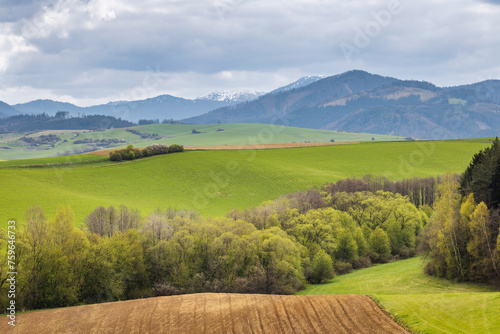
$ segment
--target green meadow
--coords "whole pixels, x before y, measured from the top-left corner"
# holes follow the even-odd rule
[[[257,144],[273,144],[298,142],[330,142],[332,139],[337,142],[354,141],[402,141],[403,137],[357,133],[352,133],[281,126],[277,126],[270,124],[235,124],[203,125],[167,124],[157,124],[153,125],[136,126],[129,128],[111,129],[103,131],[55,130],[44,131],[33,134],[0,134],[0,160],[8,160],[53,157],[75,149],[87,149],[90,144],[75,144],[74,141],[89,139],[95,140],[112,139],[122,139],[126,143],[114,144],[113,148],[122,148],[132,143],[135,147],[145,147],[155,143],[160,144],[181,144],[187,146],[207,146]],[[49,134],[54,134],[62,138],[52,148],[47,145],[41,145],[32,150],[27,149],[29,145],[20,139],[24,136],[35,137]],[[130,129],[149,134],[157,134],[161,139],[154,140],[141,138],[141,136],[125,131]],[[98,150],[101,148],[97,146],[90,150]],[[193,133],[195,129],[198,133]]]
[[[336,277],[326,284],[309,286],[298,294],[305,295],[338,294],[363,294],[372,296],[379,304],[403,324],[416,333],[500,333],[500,292],[490,287],[475,284],[457,283],[439,278],[428,276],[423,273],[423,257],[416,257],[410,259],[379,265]]]
[[[103,157],[88,155],[71,156],[55,158],[0,162],[0,178],[2,183],[0,221],[0,227],[5,227],[9,219],[23,220],[24,212],[31,206],[40,205],[48,217],[53,217],[58,206],[70,204],[75,214],[76,224],[80,224],[88,213],[96,207],[122,204],[139,209],[144,216],[158,208],[190,209],[209,216],[225,215],[229,210],[236,208],[242,209],[256,206],[264,201],[277,198],[281,195],[304,190],[349,177],[361,177],[367,174],[387,177],[392,180],[414,177],[435,176],[446,172],[461,173],[469,163],[472,155],[480,149],[488,146],[489,140],[470,142],[464,141],[408,142],[371,142],[362,144],[284,149],[251,150],[190,151],[117,163],[108,161]]]

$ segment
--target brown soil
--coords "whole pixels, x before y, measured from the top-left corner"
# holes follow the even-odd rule
[[[187,150],[244,150],[267,149],[292,148],[309,147],[322,146],[343,145],[358,144],[361,142],[317,142],[313,143],[293,143],[271,144],[240,145],[231,145],[209,146],[183,146]],[[118,149],[111,149],[105,150],[86,153],[95,155],[108,156],[110,152],[117,150]]]
[[[373,300],[366,296],[355,295],[289,296],[234,294],[205,294],[199,294],[152,298],[41,311],[16,315],[16,327],[8,326],[6,317],[0,318],[0,333],[69,333],[73,334],[82,333],[114,333],[118,334],[135,333],[166,333],[177,334],[192,333],[196,334],[207,333],[281,333],[285,334],[304,333],[409,333],[383,312]]]

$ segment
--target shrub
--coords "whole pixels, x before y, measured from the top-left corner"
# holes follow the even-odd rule
[[[184,147],[181,145],[174,144],[170,145],[168,152],[169,153],[183,152],[184,151]]]
[[[170,146],[161,144],[155,144],[143,149],[138,149],[133,147],[133,145],[128,145],[127,148],[115,151],[110,153],[110,160],[112,161],[131,160],[139,158],[169,153],[182,152],[184,151],[184,147],[181,145],[174,144]]]
[[[185,293],[184,289],[180,288],[178,288],[174,286],[168,282],[163,282],[165,283],[155,283],[153,288],[153,292],[155,296],[168,296],[184,294]]]
[[[135,158],[140,158],[144,157],[143,152],[143,150],[138,149],[134,149],[133,152],[135,156]]]
[[[151,153],[151,155],[156,155],[165,154],[169,153],[169,146],[165,145],[157,144],[155,144],[150,146],[146,149],[149,149]]]
[[[334,277],[335,273],[334,274],[333,262],[331,258],[324,250],[320,250],[314,257],[312,263],[310,272],[308,276],[308,281],[314,284],[320,283],[324,283],[330,279]]]
[[[129,160],[133,160],[135,157],[135,155],[133,151],[129,151],[128,154],[127,152],[125,156],[127,157],[124,159]]]
[[[351,263],[340,261],[336,261],[334,264],[334,269],[336,274],[340,275],[350,273],[353,269],[353,267]]]
[[[360,257],[355,261],[354,266],[355,269],[367,268],[372,266],[372,263],[369,257]]]
[[[416,253],[414,248],[411,248],[404,246],[400,248],[399,253],[400,258],[404,259],[409,258],[415,256],[415,252]]]
[[[383,263],[388,261],[391,253],[391,249],[390,242],[389,238],[386,232],[379,227],[372,231],[369,240],[370,250],[370,254],[371,260],[375,262],[379,262]]]
[[[110,152],[110,160],[113,161],[122,161],[122,157],[120,153],[115,151],[116,152]]]

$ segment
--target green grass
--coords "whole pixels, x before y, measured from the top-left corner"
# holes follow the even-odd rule
[[[254,144],[267,144],[301,142],[328,142],[332,139],[338,142],[345,141],[369,141],[373,138],[377,141],[399,141],[405,138],[395,136],[340,132],[327,130],[320,130],[291,127],[277,126],[266,124],[238,124],[198,125],[159,124],[153,125],[138,126],[130,128],[145,133],[155,133],[165,138],[155,141],[144,139],[123,129],[112,129],[104,131],[89,131],[85,132],[77,131],[43,131],[44,136],[50,133],[58,135],[62,140],[55,144],[54,148],[48,148],[45,144],[40,150],[30,151],[25,150],[28,146],[25,142],[18,140],[26,134],[0,134],[0,160],[7,160],[52,157],[70,150],[85,148],[88,144],[73,144],[74,140],[92,139],[96,140],[116,138],[125,140],[127,142],[114,147],[119,148],[132,144],[137,147],[144,147],[154,143],[169,144],[179,144],[187,146],[208,146]],[[192,133],[193,128],[202,133],[196,134]],[[216,131],[220,128],[224,128],[224,131]],[[74,137],[76,132],[80,132],[78,136]],[[68,140],[64,144],[63,140]]]
[[[454,105],[460,105],[465,106],[467,103],[467,101],[462,99],[456,98],[450,98],[448,99],[449,103],[449,104]]]
[[[79,155],[74,155],[57,157],[49,158],[27,159],[19,160],[4,160],[0,161],[0,169],[12,167],[42,167],[65,166],[63,165],[72,166],[77,166],[85,164],[107,163],[111,163],[107,157],[103,156],[94,155],[88,154],[83,154]]]
[[[317,147],[248,151],[240,150],[204,151],[190,151],[118,163],[106,162],[102,157],[78,156],[73,159],[95,159],[96,161],[72,165],[54,165],[43,168],[20,168],[12,165],[20,162],[0,162],[0,178],[2,182],[0,220],[0,227],[4,227],[9,219],[23,220],[25,210],[34,205],[40,205],[48,217],[53,217],[59,205],[71,205],[75,213],[76,224],[80,224],[88,213],[96,207],[122,204],[138,209],[145,215],[159,208],[193,209],[204,215],[214,216],[223,215],[233,208],[243,209],[258,205],[264,201],[277,198],[281,195],[299,191],[349,177],[361,177],[367,174],[380,175],[393,179],[434,176],[448,172],[460,173],[465,169],[474,153],[489,144],[485,143],[443,141],[422,143],[412,142],[389,142]],[[72,157],[62,157],[46,160],[60,163]],[[31,161],[37,166],[44,162],[43,158]],[[213,175],[222,175],[222,181]]]
[[[462,283],[454,283],[450,281],[425,275],[423,271],[423,262],[421,256],[410,259],[389,263],[355,271],[349,274],[338,276],[325,285],[311,285],[298,294],[304,295],[335,294],[363,294],[372,296],[378,302],[389,312],[415,332],[428,333],[500,333],[500,292],[490,287],[482,285]]]

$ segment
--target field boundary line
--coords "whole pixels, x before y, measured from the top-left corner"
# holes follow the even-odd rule
[[[412,334],[417,334],[420,332],[415,332],[411,331],[404,321],[399,317],[395,315],[394,315],[386,310],[385,307],[382,302],[378,301],[377,301],[376,297],[369,295],[364,295],[369,298],[370,298],[379,309],[396,323],[399,325],[409,333]]]

